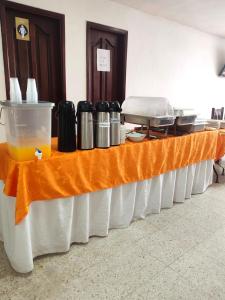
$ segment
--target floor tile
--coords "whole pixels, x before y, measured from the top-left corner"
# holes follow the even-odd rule
[[[165,231],[159,231],[161,232],[157,232],[150,236],[138,241],[135,247],[139,249],[147,255],[150,255],[156,258],[165,264],[168,265],[177,259],[181,256],[187,251],[179,240],[173,237],[169,234],[164,232]]]
[[[150,223],[151,224],[157,228],[161,230],[162,230],[166,227],[171,224],[173,224],[183,216],[175,210],[177,209],[175,209],[176,204],[171,211],[171,209],[162,209],[160,214],[152,214],[150,215],[145,219],[146,223]]]
[[[206,257],[210,257],[212,259],[218,263],[216,264],[221,264],[225,266],[225,229],[221,229],[214,233],[213,236],[202,243],[197,246],[199,247],[196,247],[196,251],[200,252],[202,256]]]
[[[225,295],[225,284],[224,286],[225,278],[225,270],[224,266],[213,259],[208,257],[198,250],[195,249],[185,254],[183,257],[182,257],[172,264],[170,266],[173,270],[179,274],[189,282],[197,287],[201,291],[202,295],[205,295],[205,299],[224,299]]]
[[[187,219],[201,227],[205,228],[209,233],[212,232],[212,233],[220,229],[225,227],[225,214],[224,216],[220,214],[217,213],[209,207],[203,207],[195,210],[186,215],[186,219]]]
[[[164,270],[156,277],[147,284],[140,287],[136,290],[132,291],[128,298],[131,300],[135,299],[142,300],[140,299],[147,300],[171,300],[179,299],[188,300],[198,300],[205,299],[201,297],[201,294],[197,287],[193,285],[186,280],[181,277],[175,272],[169,268]]]
[[[127,293],[129,292],[131,288],[137,287],[141,284],[147,283],[161,271],[166,268],[166,265],[150,255],[141,249],[140,247],[136,246],[117,256],[111,257],[107,260],[102,263],[97,265],[83,273],[81,276],[90,281],[99,282],[104,282],[108,285]]]

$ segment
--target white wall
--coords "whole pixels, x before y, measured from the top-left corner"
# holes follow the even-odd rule
[[[129,30],[128,43],[127,80],[126,95],[153,96],[167,96],[176,106],[194,107],[204,116],[209,117],[211,107],[225,105],[225,78],[219,78],[217,75],[220,69],[225,62],[225,40],[215,37],[161,18],[152,16],[107,0],[29,0],[18,0],[17,2],[65,14],[66,18],[66,66],[67,88],[67,98],[76,101],[86,99],[86,20],[91,21]],[[2,49],[0,45],[0,98],[5,98],[5,93],[2,56]]]

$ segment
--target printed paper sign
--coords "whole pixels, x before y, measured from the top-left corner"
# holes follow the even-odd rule
[[[110,72],[110,50],[103,49],[99,49],[98,47],[97,52],[97,71]]]

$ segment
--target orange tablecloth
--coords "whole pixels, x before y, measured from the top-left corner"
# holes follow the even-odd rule
[[[221,138],[223,146],[221,146],[217,152],[220,136],[218,131],[208,131],[177,137],[172,137],[161,140],[144,141],[140,143],[127,142],[126,144],[120,146],[107,149],[97,149],[86,151],[78,151],[71,153],[61,153],[56,151],[57,145],[57,140],[53,138],[52,153],[51,158],[39,161],[16,162],[9,157],[6,144],[0,144],[0,179],[5,182],[4,192],[6,195],[16,197],[16,223],[18,223],[25,217],[29,210],[29,206],[32,201],[59,198],[82,194],[112,187],[131,182],[147,179],[169,171],[184,167],[190,164],[197,163],[203,160],[216,159],[218,154],[225,154],[225,140]]]

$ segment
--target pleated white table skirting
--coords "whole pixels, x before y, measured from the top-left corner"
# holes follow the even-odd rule
[[[24,273],[32,271],[33,267],[33,258],[44,254],[61,252],[65,252],[69,250],[71,243],[87,243],[90,236],[107,236],[109,229],[127,227],[133,220],[145,218],[145,216],[154,213],[160,213],[161,208],[172,208],[174,202],[183,202],[193,194],[203,193],[212,182],[213,172],[213,160],[208,160],[195,164],[160,175],[151,179],[122,185],[117,187],[103,190],[78,196],[61,199],[55,199],[47,201],[37,201],[32,203],[27,217],[19,224],[15,226],[15,198],[7,196],[3,194],[3,182],[0,182],[1,187],[0,196],[0,238],[4,243],[6,253],[13,268],[18,272]]]

